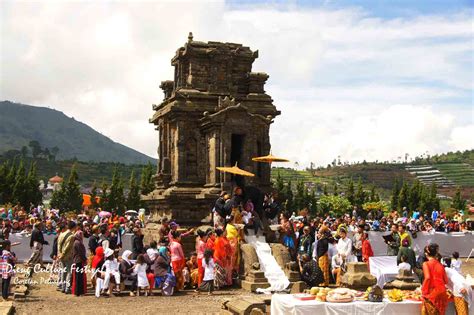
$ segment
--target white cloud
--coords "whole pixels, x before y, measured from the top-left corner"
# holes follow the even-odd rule
[[[158,135],[148,120],[152,115],[151,104],[161,102],[162,94],[158,87],[160,81],[172,78],[173,70],[169,63],[176,50],[186,41],[187,33],[193,31],[196,40],[238,42],[261,52],[253,70],[270,73],[267,90],[283,113],[272,128],[274,152],[306,165],[311,161],[326,164],[340,154],[343,159],[358,160],[392,159],[405,153],[415,154],[472,148],[471,135],[474,121],[472,107],[472,25],[470,12],[432,16],[424,16],[386,20],[372,17],[360,10],[350,8],[332,11],[295,7],[253,6],[232,10],[222,2],[146,2],[78,2],[56,3],[2,2],[1,39],[0,98],[36,105],[50,106],[63,111],[117,141],[155,157]]]

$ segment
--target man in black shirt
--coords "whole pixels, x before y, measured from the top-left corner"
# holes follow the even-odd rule
[[[141,230],[138,228],[134,228],[133,233],[135,234],[131,237],[132,247],[132,259],[137,259],[138,255],[143,254],[145,253],[143,241],[144,235],[142,235]]]
[[[41,222],[37,222],[34,226],[34,228],[31,235],[30,244],[30,248],[34,250],[30,258],[27,262],[26,264],[30,266],[33,266],[39,263],[43,269],[43,259],[42,261],[43,253],[43,246],[45,245],[49,245],[49,243],[48,242],[44,240],[44,238],[43,234],[41,230],[42,228],[42,224]]]
[[[317,263],[307,254],[303,254],[299,260],[299,264],[301,275],[302,280],[310,287],[318,286],[322,283],[324,283],[324,277],[323,273]]]
[[[92,230],[92,234],[89,238],[88,243],[89,250],[91,255],[95,255],[96,248],[99,246],[99,230],[98,226],[93,226]]]

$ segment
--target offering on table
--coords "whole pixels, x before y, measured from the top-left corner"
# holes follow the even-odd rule
[[[348,289],[344,288],[339,288],[331,291],[327,293],[326,300],[326,301],[334,303],[348,303],[353,301],[354,299],[354,295],[353,290]]]
[[[403,301],[403,297],[404,295],[402,291],[398,289],[393,289],[389,291],[387,295],[388,297],[391,302],[398,302]]]
[[[404,294],[404,299],[415,301],[422,301],[422,297],[421,290],[417,289],[418,290],[410,291],[405,291]]]
[[[384,292],[379,286],[375,285],[376,286],[370,287],[368,288],[366,292],[367,298],[368,301],[373,302],[382,302],[382,301],[384,297]]]
[[[299,300],[304,301],[310,300],[314,300],[316,298],[313,295],[305,293],[300,293],[296,294],[293,294],[293,297]]]

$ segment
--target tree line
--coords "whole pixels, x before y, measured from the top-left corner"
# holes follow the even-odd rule
[[[369,205],[384,207],[376,190],[375,186],[371,186],[370,190],[365,190],[360,179],[355,186],[353,179],[349,180],[344,191],[335,181],[330,194],[327,184],[321,187],[317,186],[310,188],[307,187],[302,180],[297,181],[295,186],[290,179],[286,184],[278,172],[275,185],[275,188],[279,196],[279,200],[287,212],[295,212],[307,208],[313,214],[322,215],[331,212],[336,215],[340,215],[350,211],[354,206],[358,210],[362,210]]]
[[[289,212],[295,212],[307,208],[312,214],[321,215],[332,213],[334,215],[341,215],[347,213],[355,208],[359,214],[365,214],[371,211],[379,211],[386,212],[395,210],[402,213],[405,207],[407,212],[417,210],[431,213],[432,210],[440,210],[440,200],[438,195],[437,186],[433,182],[431,186],[427,186],[416,180],[411,183],[401,180],[395,180],[389,201],[382,200],[375,186],[371,184],[370,189],[365,189],[360,178],[356,184],[351,178],[343,188],[335,182],[330,193],[327,184],[321,187],[317,186],[308,189],[301,179],[294,185],[291,180],[285,182],[278,172],[275,184],[275,188],[279,196],[279,200],[282,204],[285,210]],[[452,209],[459,210],[465,209],[467,202],[462,196],[459,186],[450,205]]]
[[[36,163],[32,162],[27,171],[22,158],[18,163],[14,160],[10,161],[6,161],[0,165],[0,204],[18,204],[27,209],[32,205],[38,205],[42,200],[42,195],[39,187],[39,183],[37,173]]]
[[[114,210],[119,214],[122,215],[126,209],[132,209],[136,210],[142,207],[141,194],[145,195],[154,190],[153,171],[153,166],[149,163],[141,169],[142,171],[139,182],[133,170],[127,184],[120,171],[119,167],[115,167],[113,173],[112,178],[110,183],[104,179],[99,186],[95,180],[91,189],[91,208],[95,209],[100,208],[107,211]],[[54,191],[51,202],[52,207],[67,211],[79,211],[82,207],[82,196],[78,182],[78,176],[75,165],[73,165],[68,181],[62,184],[59,190]]]

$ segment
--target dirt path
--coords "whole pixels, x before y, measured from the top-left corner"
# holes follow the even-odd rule
[[[218,314],[221,309],[221,304],[225,300],[247,295],[251,295],[240,289],[231,289],[223,291],[216,291],[214,295],[202,294],[196,297],[193,291],[189,290],[170,297],[163,296],[159,293],[149,297],[130,297],[127,292],[119,296],[96,298],[90,289],[86,296],[78,297],[63,294],[57,291],[55,285],[38,283],[34,285],[25,302],[14,302],[16,314],[120,314],[214,314]],[[44,275],[42,274],[35,274],[33,280],[39,282]]]
[[[231,289],[223,291],[216,291],[214,295],[210,296],[206,294],[195,296],[193,291],[188,290],[174,296],[169,297],[165,297],[158,293],[150,297],[130,297],[127,292],[118,297],[112,297],[108,298],[102,297],[98,299],[93,295],[91,291],[85,296],[81,297],[77,297],[70,295],[65,295],[57,291],[55,285],[47,284],[35,284],[30,291],[25,302],[14,302],[16,314],[119,314],[219,314],[222,302],[227,299],[232,299],[245,296],[253,295],[240,289]],[[463,259],[462,271],[465,276],[468,273],[474,276],[474,258],[467,263]],[[45,276],[44,274],[35,274],[32,280],[40,282],[41,278]]]

